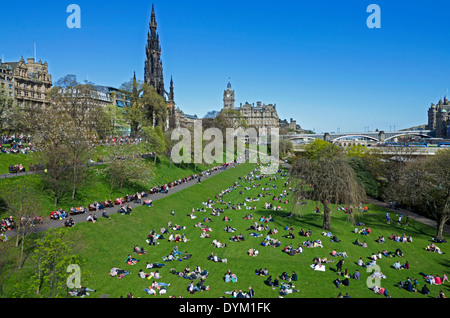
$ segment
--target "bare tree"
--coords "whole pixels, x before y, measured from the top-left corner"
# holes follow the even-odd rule
[[[319,201],[323,206],[324,212],[323,229],[331,231],[331,213],[330,204],[345,204],[349,205],[362,203],[365,199],[365,192],[362,186],[356,180],[353,169],[351,168],[343,157],[331,157],[325,156],[317,159],[300,158],[295,161],[291,169],[291,174],[296,182],[296,186],[294,192],[295,202],[305,197],[309,197],[312,200]]]
[[[408,207],[414,208],[421,207],[433,216],[438,224],[436,238],[443,238],[443,232],[444,226],[450,218],[450,150],[441,150],[435,156],[431,156],[422,160],[418,159],[410,162],[399,170],[394,182],[389,183],[389,198],[395,200]]]

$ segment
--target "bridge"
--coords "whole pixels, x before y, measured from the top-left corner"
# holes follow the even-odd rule
[[[288,134],[281,137],[288,140],[289,140],[296,144],[308,143],[313,141],[316,139],[320,139],[334,143],[337,142],[346,140],[351,141],[366,141],[370,143],[380,143],[392,141],[396,141],[398,137],[408,136],[412,136],[424,138],[433,138],[434,131],[430,130],[414,130],[410,131],[399,131],[387,132],[383,131],[375,132],[368,132],[360,133],[362,132],[346,133],[335,133],[313,134]]]

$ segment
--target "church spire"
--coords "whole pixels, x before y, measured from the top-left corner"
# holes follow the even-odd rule
[[[174,102],[174,92],[173,79],[171,75],[170,88],[169,97],[169,101]]]
[[[145,77],[144,82],[155,88],[156,92],[164,98],[165,91],[164,87],[163,70],[161,58],[161,48],[159,42],[159,36],[157,32],[157,25],[155,12],[154,5],[152,5],[152,10],[150,22],[149,26],[150,30],[148,33],[148,38],[146,50],[145,73]]]
[[[154,8],[154,4],[152,4],[152,10],[151,17],[150,28],[152,28],[154,26],[156,30],[157,25],[156,21],[156,17]]]

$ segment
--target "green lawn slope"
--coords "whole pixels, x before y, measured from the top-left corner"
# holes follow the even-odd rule
[[[333,232],[342,242],[333,244],[328,237],[322,235],[322,215],[312,213],[316,206],[316,202],[310,202],[300,210],[300,216],[292,218],[284,217],[292,208],[291,204],[281,204],[283,211],[267,211],[264,207],[264,202],[272,202],[272,196],[281,193],[286,177],[272,182],[268,178],[248,183],[237,178],[243,177],[256,167],[251,164],[242,164],[193,186],[159,200],[151,208],[143,206],[135,209],[131,216],[113,215],[111,220],[102,219],[95,224],[87,223],[78,224],[70,231],[77,231],[84,236],[81,243],[84,247],[80,255],[86,262],[82,267],[82,285],[98,290],[89,297],[115,297],[126,296],[130,291],[135,297],[152,298],[175,296],[202,298],[232,297],[224,292],[241,289],[245,291],[252,285],[257,298],[278,298],[279,288],[271,288],[264,284],[265,277],[255,275],[255,269],[267,268],[273,277],[279,276],[285,271],[289,274],[294,270],[300,279],[294,285],[301,292],[291,294],[285,297],[320,298],[336,298],[339,292],[348,293],[354,298],[384,298],[368,289],[367,280],[370,273],[355,263],[361,256],[367,263],[371,254],[385,249],[393,252],[399,246],[406,257],[399,259],[402,264],[406,261],[410,262],[411,270],[395,270],[390,267],[398,258],[383,258],[377,262],[381,270],[387,277],[380,282],[393,298],[419,298],[436,297],[440,289],[449,292],[448,282],[443,286],[430,286],[431,293],[428,297],[417,293],[410,293],[395,286],[398,282],[409,277],[418,278],[421,288],[425,282],[421,274],[448,275],[449,249],[447,244],[439,244],[444,254],[431,253],[424,250],[436,230],[413,220],[409,226],[385,223],[385,210],[372,204],[367,213],[357,215],[356,219],[372,229],[372,234],[365,236],[353,233],[355,226],[348,221],[346,214],[333,207],[332,222]],[[224,196],[224,200],[234,203],[243,203],[246,197],[255,198],[268,183],[276,184],[279,189],[271,189],[269,195],[257,202],[246,203],[251,206],[256,205],[257,211],[227,209],[220,217],[211,216],[209,212],[196,212],[197,218],[192,220],[187,216],[193,208],[203,208],[202,202],[212,198],[221,191],[232,186],[234,182],[239,182],[239,188]],[[170,283],[165,296],[149,296],[144,291],[153,281],[139,278],[138,273],[140,269],[149,272],[144,268],[147,262],[166,263],[165,267],[159,270],[162,276],[160,282]],[[185,291],[190,281],[170,273],[171,268],[180,271],[188,266],[193,270],[197,265],[210,272],[205,285],[211,286],[209,290],[191,295]],[[146,245],[147,236],[153,228],[158,232],[161,227],[166,227],[168,221],[186,227],[183,231],[170,232],[184,234],[190,240],[186,243],[171,243],[166,240],[160,240],[157,246]],[[271,236],[280,239],[282,245],[277,248],[260,246],[268,231],[262,231],[263,237],[251,237],[247,228],[263,216],[273,215],[274,219],[268,226],[278,228],[278,234]],[[333,258],[330,254],[333,249],[348,254],[343,268],[353,274],[358,269],[362,275],[361,280],[351,280],[349,287],[336,288],[333,282],[338,276],[335,272],[335,266],[340,257]],[[290,256],[282,252],[283,246],[291,244],[296,247],[308,238],[297,235],[301,228],[313,230],[310,240],[322,239],[324,248],[305,248],[300,255]],[[180,251],[194,255],[190,260],[165,262],[161,259],[168,255],[176,244]],[[210,238],[200,238],[201,230],[193,225],[209,216],[214,221],[209,224],[213,230]],[[326,272],[313,271],[310,266],[314,257],[328,257],[336,262],[326,265]],[[229,238],[234,234],[223,231],[227,224],[246,236],[245,242],[230,242]],[[413,237],[413,243],[400,243],[391,241],[387,238],[394,233],[405,233]],[[109,271],[113,266],[131,271],[130,275],[120,279],[109,277]],[[225,283],[223,277],[228,268],[238,276],[238,282]],[[227,259],[228,263],[215,263],[206,259],[210,252]],[[146,255],[138,256],[132,253],[135,245],[143,246],[147,251]],[[136,266],[127,265],[125,260],[129,253],[140,260]],[[286,225],[294,227],[295,240],[282,237],[289,232],[284,229]],[[214,238],[228,245],[218,250],[210,244]],[[258,257],[250,257],[246,253],[252,246],[260,251]],[[368,249],[353,244],[356,238],[367,241]],[[386,243],[380,244],[374,241],[381,235],[386,236]],[[252,213],[256,220],[243,220],[246,213]],[[224,214],[231,218],[230,222],[222,222]],[[262,186],[253,188],[255,182]],[[217,203],[216,207],[227,208]],[[169,214],[173,209],[175,216]]]

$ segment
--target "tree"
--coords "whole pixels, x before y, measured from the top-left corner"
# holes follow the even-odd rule
[[[143,88],[142,102],[144,106],[146,117],[150,125],[155,126],[159,126],[165,132],[167,124],[168,108],[163,96],[162,98],[150,84],[144,83]]]
[[[164,154],[166,150],[166,144],[165,142],[166,138],[162,130],[159,126],[155,127],[156,128],[146,126],[142,129],[145,140],[148,143],[150,151],[154,153],[154,160],[156,164],[156,160],[157,156]]]
[[[165,131],[167,125],[168,107],[163,97],[161,97],[151,85],[144,83],[133,78],[133,79],[121,85],[120,92],[130,97],[130,106],[124,107],[124,115],[130,125],[130,135],[134,138],[138,136],[142,133],[142,128],[146,126],[152,126],[150,127],[160,126],[163,131]]]
[[[7,188],[3,189],[0,194],[2,197],[6,205],[6,212],[16,220],[16,247],[19,247],[19,241],[21,241],[19,268],[21,268],[23,264],[23,255],[25,238],[34,231],[33,216],[39,216],[42,210],[40,201],[37,194],[33,189],[29,181],[26,179],[14,180],[10,182]]]
[[[288,156],[293,150],[293,145],[291,141],[289,140],[284,139],[280,139],[279,144],[280,157],[283,157],[281,158]]]
[[[444,226],[450,218],[450,150],[441,150],[434,156],[421,160],[418,159],[410,162],[404,166],[398,171],[398,175],[394,182],[389,182],[390,195],[388,198],[393,199],[406,206],[412,208],[416,207],[426,211],[433,216],[438,225],[437,228],[436,237],[442,239]]]
[[[152,172],[150,165],[146,163],[142,157],[134,154],[130,155],[127,149],[126,145],[117,144],[109,147],[110,154],[106,160],[108,162],[103,169],[103,173],[110,185],[110,195],[111,195],[114,187],[118,186],[121,192],[125,182],[147,182],[151,176]]]
[[[343,156],[342,150],[337,146],[333,144],[326,141],[319,139],[317,139],[312,143],[304,146],[304,157],[313,160],[319,158],[339,156]]]
[[[82,127],[78,127],[77,132],[79,133],[71,132],[67,137],[67,144],[69,145],[67,153],[68,154],[67,159],[70,169],[69,178],[71,182],[72,188],[72,200],[74,200],[78,189],[82,186],[86,178],[86,174],[87,168],[86,164],[92,153],[90,145],[90,139],[88,134],[84,126]]]
[[[125,118],[125,113],[124,108],[120,108],[112,104],[108,104],[105,109],[105,122],[103,127],[105,135],[121,135],[126,130],[128,126],[127,122]]]
[[[86,81],[84,84],[78,82],[75,75],[66,75],[55,83],[49,94],[52,102],[46,112],[53,111],[58,111],[67,113],[75,123],[77,127],[83,127],[89,131],[93,135],[104,137],[108,127],[104,126],[109,124],[107,114],[103,105],[101,93],[94,84]]]
[[[34,242],[36,246],[33,257],[34,262],[35,274],[33,277],[33,286],[39,296],[46,292],[46,297],[51,298],[60,295],[67,290],[67,280],[68,276],[67,269],[69,265],[74,264],[81,265],[81,261],[76,254],[77,250],[81,249],[81,239],[76,237],[72,237],[69,231],[63,228],[50,228],[45,235]]]
[[[45,166],[45,171],[42,175],[44,188],[46,187],[52,191],[54,198],[54,205],[57,206],[59,196],[70,189],[71,180],[70,176],[71,168],[71,163],[69,158],[73,157],[71,153],[72,142],[77,134],[81,135],[83,131],[82,127],[77,126],[73,119],[68,113],[60,111],[50,112],[41,118],[34,120],[35,132],[33,139],[42,146],[42,150],[36,153],[38,160]]]
[[[364,191],[361,185],[356,181],[353,169],[351,168],[343,157],[330,157],[324,156],[316,159],[300,158],[295,161],[291,169],[291,174],[297,182],[294,193],[295,203],[304,197],[308,197],[312,200],[319,201],[323,206],[324,211],[323,228],[325,230],[331,231],[331,210],[328,204],[359,204],[363,202],[364,198]]]
[[[6,90],[1,87],[0,88],[0,132],[3,131],[10,131],[13,127],[10,126],[10,123],[13,119],[12,115],[13,99],[8,96]]]

